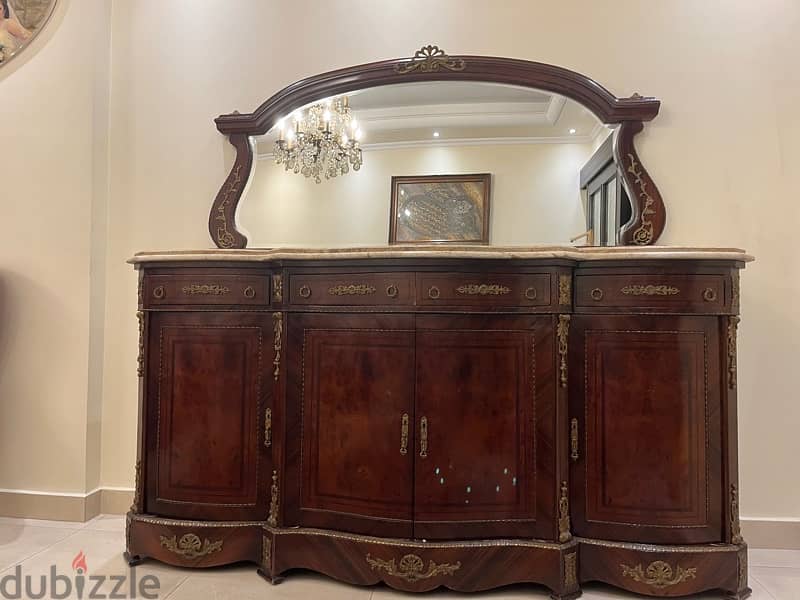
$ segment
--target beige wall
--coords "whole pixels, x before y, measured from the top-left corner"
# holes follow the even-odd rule
[[[540,243],[549,244],[567,244],[570,238],[586,230],[579,186],[579,171],[591,155],[591,144],[557,143],[537,144],[509,145],[435,146],[364,151],[364,165],[360,171],[317,184],[311,179],[286,171],[269,156],[259,160],[247,198],[239,213],[241,227],[246,229],[250,245],[256,247],[273,247],[281,245],[387,245],[392,176],[473,173],[492,173],[490,242],[499,245]]]
[[[589,74],[622,97],[637,91],[663,99],[662,113],[639,139],[640,152],[666,199],[669,215],[663,243],[746,247],[760,259],[744,272],[740,356],[742,514],[746,517],[800,518],[800,480],[792,475],[799,450],[800,399],[793,377],[800,348],[800,317],[793,309],[800,294],[800,279],[792,245],[800,218],[800,201],[792,175],[800,161],[800,71],[797,66],[800,8],[794,0],[663,1],[617,0],[547,2],[454,0],[390,2],[297,0],[292,2],[238,0],[226,11],[210,0],[116,0],[113,4],[110,142],[110,194],[104,207],[95,174],[103,154],[102,128],[96,122],[97,40],[86,37],[86,26],[103,17],[100,0],[71,0],[62,26],[52,40],[22,68],[2,80],[1,137],[16,152],[0,161],[6,231],[1,239],[2,290],[0,346],[0,486],[65,491],[91,485],[85,456],[94,428],[86,424],[93,408],[97,339],[104,336],[102,403],[102,485],[131,487],[135,447],[136,381],[135,275],[124,262],[136,250],[208,247],[207,210],[231,162],[231,151],[212,125],[213,116],[233,110],[248,111],[284,84],[321,71],[382,58],[407,56],[424,43],[435,42],[452,53],[506,55],[559,64]],[[105,264],[105,315],[98,305],[97,270]],[[91,216],[102,226],[107,216],[108,236],[92,235]],[[100,317],[106,325],[90,339],[90,326]]]

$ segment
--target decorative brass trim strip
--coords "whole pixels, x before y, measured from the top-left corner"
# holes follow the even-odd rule
[[[620,565],[622,569],[622,576],[629,577],[638,582],[643,583],[657,589],[661,589],[677,585],[689,579],[695,579],[697,569],[693,567],[684,568],[677,564],[675,570],[667,563],[663,561],[654,561],[643,570],[641,563],[633,567],[623,564]]]
[[[571,275],[563,275],[563,274],[559,276],[559,305],[565,306],[569,306],[571,303]]]
[[[273,375],[275,381],[278,381],[280,372],[281,353],[283,326],[283,315],[279,312],[275,312],[273,315],[274,339],[274,348],[275,356],[273,362],[274,368]]]
[[[132,521],[153,525],[168,527],[201,528],[229,528],[252,527],[263,527],[264,521],[198,521],[171,519],[146,515],[130,514]]]
[[[577,461],[579,458],[579,443],[578,420],[576,417],[571,420],[570,436],[571,452],[571,457],[572,461]]]
[[[446,563],[437,564],[432,560],[429,561],[427,571],[425,569],[423,560],[417,554],[408,554],[401,557],[398,565],[394,559],[387,561],[378,558],[374,558],[368,553],[365,558],[372,570],[382,571],[391,576],[395,576],[410,582],[414,582],[440,575],[451,575],[461,568],[461,561],[452,564]]]
[[[427,452],[428,448],[428,421],[426,416],[422,416],[420,420],[420,454],[419,454],[421,458],[427,458],[428,454]]]
[[[728,379],[728,385],[729,389],[735,389],[737,386],[737,334],[738,324],[741,318],[737,316],[730,316],[728,320],[727,337]]]
[[[202,541],[195,533],[187,533],[176,541],[176,536],[169,537],[162,535],[160,537],[160,544],[167,550],[185,558],[192,559],[202,557],[222,550],[223,540],[211,541],[206,538]]]
[[[738,568],[738,592],[747,589],[748,577],[748,558],[747,549],[742,549],[737,556]]]
[[[731,484],[730,489],[730,500],[729,505],[730,514],[729,516],[730,522],[731,544],[740,544],[744,542],[741,532],[739,512],[738,491],[736,484]]]
[[[140,378],[144,377],[144,362],[145,350],[144,345],[145,323],[145,316],[142,310],[136,312],[136,315],[138,323],[138,344],[137,367],[137,376]]]
[[[660,554],[667,553],[716,553],[737,552],[741,546],[722,544],[694,545],[666,545],[646,544],[630,542],[617,542],[579,537],[575,537],[574,540],[579,543],[595,546],[607,547],[639,552]]]
[[[262,537],[262,562],[263,568],[271,571],[272,541],[271,536],[265,533]]]
[[[138,459],[135,466],[135,483],[133,503],[130,508],[131,512],[136,513],[141,513],[143,509],[142,502],[142,483],[141,476],[142,464],[140,459]]]
[[[264,446],[268,448],[272,446],[272,408],[267,407],[265,411],[264,434]]]
[[[373,285],[359,284],[341,284],[335,286],[329,287],[327,291],[329,295],[337,296],[356,295],[370,295],[376,293],[376,289]]]
[[[453,71],[463,71],[467,65],[463,59],[450,57],[445,51],[434,45],[427,45],[416,51],[410,62],[395,65],[394,71],[398,74],[406,74],[418,70],[422,72],[433,72],[438,71],[440,67]]]
[[[629,285],[624,287],[620,290],[622,294],[626,295],[641,296],[668,296],[680,294],[679,288],[672,286],[647,284],[649,285]]]
[[[282,302],[283,298],[283,279],[281,274],[275,274],[272,276],[273,286],[273,298],[275,302]]]
[[[568,334],[571,315],[559,315],[557,328],[558,350],[560,362],[559,366],[560,376],[560,383],[561,387],[567,387],[568,380],[567,365],[568,341]]]
[[[567,590],[570,590],[578,586],[577,577],[577,552],[564,555],[564,585]]]
[[[277,470],[273,470],[272,478],[271,495],[270,507],[267,522],[268,525],[272,527],[277,527],[279,504],[279,491]]]
[[[479,295],[481,296],[492,295],[496,296],[509,294],[511,290],[508,287],[497,284],[465,284],[456,288],[456,292],[461,295]]]
[[[408,436],[409,430],[409,417],[408,413],[404,413],[401,418],[401,434],[400,455],[407,455]]]
[[[644,202],[640,219],[641,224],[633,233],[632,239],[635,244],[640,245],[646,245],[652,242],[654,234],[654,225],[649,216],[656,214],[656,212],[653,208],[655,201],[647,190],[647,183],[643,178],[643,173],[638,164],[633,153],[628,153],[628,157],[630,161],[627,171],[633,175],[635,184],[639,185],[639,190],[638,194],[644,199]]]
[[[225,295],[231,291],[227,286],[223,286],[216,284],[191,284],[183,287],[182,291],[184,295]]]
[[[563,543],[571,540],[572,539],[569,509],[569,491],[567,481],[562,481],[561,490],[561,494],[559,502],[559,519],[558,523],[559,529],[559,541]]]

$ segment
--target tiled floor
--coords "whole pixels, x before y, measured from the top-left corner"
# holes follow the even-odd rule
[[[311,573],[292,573],[281,585],[271,586],[256,574],[254,564],[198,571],[169,567],[149,560],[135,569],[136,578],[140,580],[147,575],[157,576],[160,585],[158,598],[174,600],[206,599],[267,600],[381,600],[419,598],[435,600],[476,600],[486,598],[493,600],[544,599],[550,597],[545,589],[534,586],[518,586],[488,593],[467,595],[439,590],[419,597],[402,594],[385,587],[363,588],[345,585]],[[57,572],[73,577],[72,561],[80,551],[85,553],[89,574],[128,575],[129,571],[122,557],[124,542],[124,518],[115,516],[101,516],[85,524],[0,518],[0,599],[14,597],[13,581],[3,582],[7,575],[14,575],[17,564],[21,566],[22,579],[31,574],[32,588],[27,594],[24,588],[20,590],[22,598],[39,597],[41,576],[49,573],[52,565],[56,565]],[[800,600],[800,551],[752,549],[750,553],[750,584],[753,589],[753,600]],[[584,600],[624,598],[631,600],[641,597],[623,593],[606,586],[588,583],[584,588]],[[124,597],[111,595],[115,583],[109,579],[100,591],[107,597]],[[722,598],[722,594],[706,594],[696,597],[705,599]],[[83,598],[89,598],[89,589],[84,589]],[[63,585],[55,591],[63,594]],[[81,597],[74,593],[71,598]],[[128,588],[126,598],[131,596]]]

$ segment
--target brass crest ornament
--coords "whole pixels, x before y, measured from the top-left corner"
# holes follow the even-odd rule
[[[680,293],[680,289],[674,286],[662,285],[655,285],[650,284],[646,285],[629,285],[624,287],[620,290],[622,294],[626,295],[641,296],[668,296],[677,295]]]
[[[341,284],[328,288],[328,294],[335,296],[362,295],[370,295],[375,293],[376,289],[374,286],[361,284]]]
[[[427,45],[416,51],[414,55],[409,61],[395,66],[395,72],[399,74],[407,74],[415,71],[426,72],[433,72],[437,71],[441,68],[453,71],[463,71],[467,65],[463,59],[449,56],[441,49],[437,46],[433,45]]]
[[[273,285],[273,297],[275,302],[282,302],[283,290],[283,282],[282,275],[278,274],[272,275]]]
[[[621,563],[622,572],[623,576],[629,577],[635,581],[648,585],[657,589],[661,589],[677,585],[689,579],[695,579],[697,569],[692,567],[686,568],[677,565],[675,571],[668,563],[661,561],[653,561],[644,570],[641,564],[631,567]]]
[[[215,284],[192,284],[183,287],[182,291],[184,295],[225,295],[231,291],[227,286],[223,286]]]
[[[559,304],[563,306],[567,306],[571,304],[571,275],[559,275]]]
[[[185,558],[192,559],[202,557],[222,550],[223,540],[211,541],[206,538],[202,541],[196,534],[191,533],[187,533],[177,540],[177,536],[160,536],[160,545],[169,551]]]
[[[464,284],[455,289],[459,295],[478,295],[482,296],[491,295],[505,295],[512,291],[508,287],[496,284]]]
[[[372,570],[384,571],[388,575],[395,576],[410,582],[414,582],[440,575],[451,575],[457,571],[462,566],[460,561],[453,564],[446,563],[438,564],[430,560],[426,571],[424,561],[420,557],[415,554],[409,554],[405,555],[400,559],[399,564],[393,559],[386,561],[379,558],[372,557],[371,554],[366,554],[366,560]]]

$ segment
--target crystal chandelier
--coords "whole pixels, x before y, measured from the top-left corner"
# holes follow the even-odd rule
[[[348,173],[351,166],[355,171],[359,170],[362,164],[362,151],[359,145],[361,133],[356,120],[350,110],[347,97],[338,97],[310,106],[305,113],[298,111],[291,116],[295,126],[287,128],[283,120],[278,123],[279,139],[275,142],[274,153],[276,164],[283,164],[286,171],[292,171],[314,179],[317,183],[321,182],[323,175],[327,179]]]

